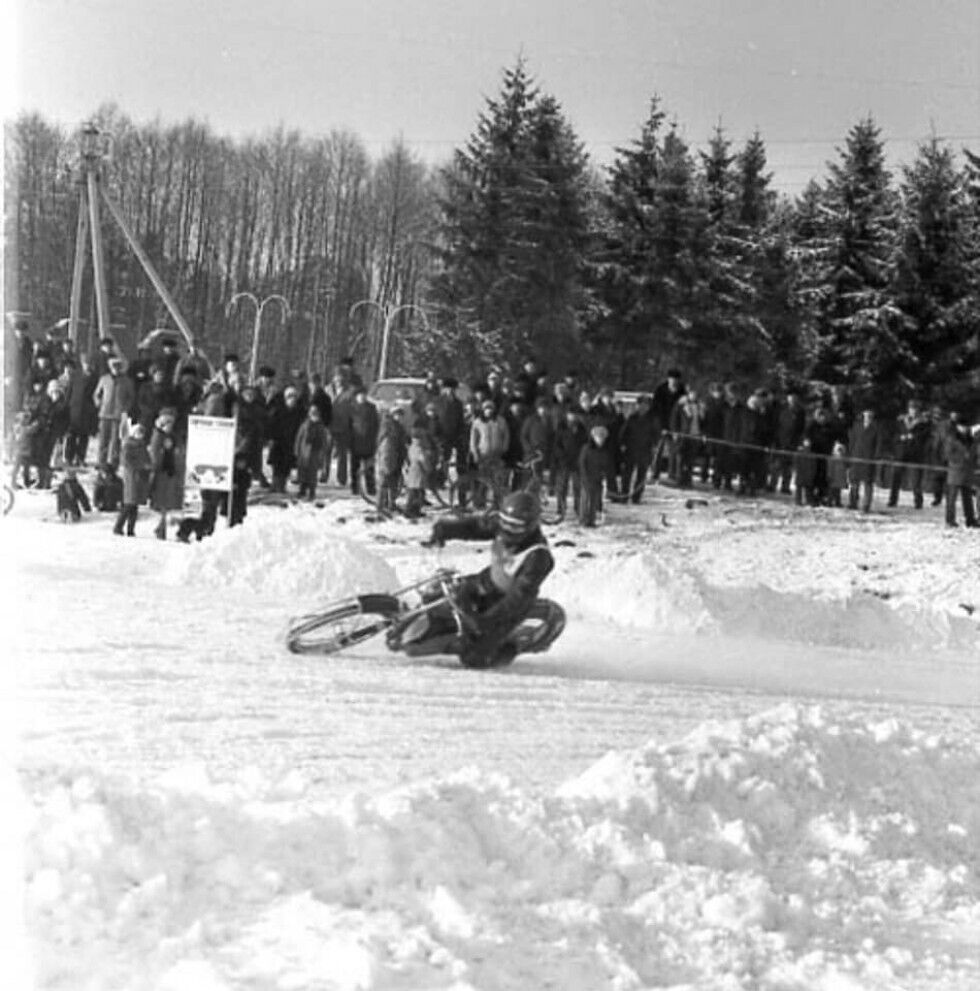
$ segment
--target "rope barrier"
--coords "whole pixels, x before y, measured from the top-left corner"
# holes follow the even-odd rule
[[[707,444],[718,445],[745,450],[752,450],[768,454],[770,456],[807,457],[815,459],[829,460],[834,456],[830,453],[824,454],[807,449],[793,450],[729,441],[723,439],[673,431],[669,431],[668,435],[675,439],[687,439]],[[844,459],[847,465],[858,464],[885,466],[934,471],[947,469],[946,463],[931,463],[913,462],[884,458],[873,459],[853,457],[845,454]]]

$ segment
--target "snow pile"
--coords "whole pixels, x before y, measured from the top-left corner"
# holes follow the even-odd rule
[[[171,557],[162,576],[171,584],[203,584],[213,587],[233,587],[246,588],[257,593],[290,597],[315,596],[320,599],[337,598],[364,592],[388,591],[397,587],[395,573],[389,564],[359,541],[337,533],[335,523],[318,514],[299,511],[287,511],[276,515],[274,525],[247,525],[231,528],[220,527],[209,539],[181,549],[182,553]]]
[[[652,630],[662,633],[688,633],[709,631],[717,627],[702,597],[699,578],[683,568],[665,560],[652,551],[635,552],[609,549],[594,557],[580,558],[570,555],[561,548],[555,548],[556,568],[543,591],[545,595],[561,603],[571,618],[595,619],[638,630]]]
[[[549,797],[531,798],[501,778],[471,770],[373,797],[355,796],[334,805],[313,803],[300,775],[271,781],[246,768],[230,781],[213,781],[202,767],[172,771],[148,788],[76,771],[28,779],[27,903],[41,986],[145,989],[271,987],[343,989],[555,987],[593,991],[662,987],[748,989],[973,987],[980,978],[980,749],[895,722],[867,726],[857,719],[832,722],[818,709],[787,706],[742,721],[705,725],[677,744],[610,754]]]

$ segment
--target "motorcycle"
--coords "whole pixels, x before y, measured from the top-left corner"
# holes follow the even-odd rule
[[[459,600],[462,576],[454,569],[441,569],[433,576],[390,593],[375,593],[353,596],[330,603],[321,611],[294,618],[290,621],[286,636],[286,647],[291,653],[329,655],[356,646],[385,632],[387,649],[414,657],[442,654],[460,654],[467,623]],[[562,633],[566,622],[565,612],[556,602],[539,598],[507,639],[514,649],[508,652],[506,664],[518,655],[545,652]],[[444,615],[447,607],[453,617],[455,629],[448,632],[437,625],[431,635],[418,636],[418,629],[425,629],[424,617],[438,610]]]

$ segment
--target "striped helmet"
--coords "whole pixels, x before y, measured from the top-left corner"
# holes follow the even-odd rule
[[[506,497],[501,506],[498,516],[501,529],[504,533],[513,536],[524,536],[534,531],[539,524],[540,516],[540,505],[538,499],[533,494],[525,492],[516,492]]]

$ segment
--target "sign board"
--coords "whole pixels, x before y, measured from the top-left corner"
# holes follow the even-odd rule
[[[186,455],[185,489],[206,489],[231,492],[235,449],[235,419],[231,418],[191,415],[188,422],[188,437]]]

